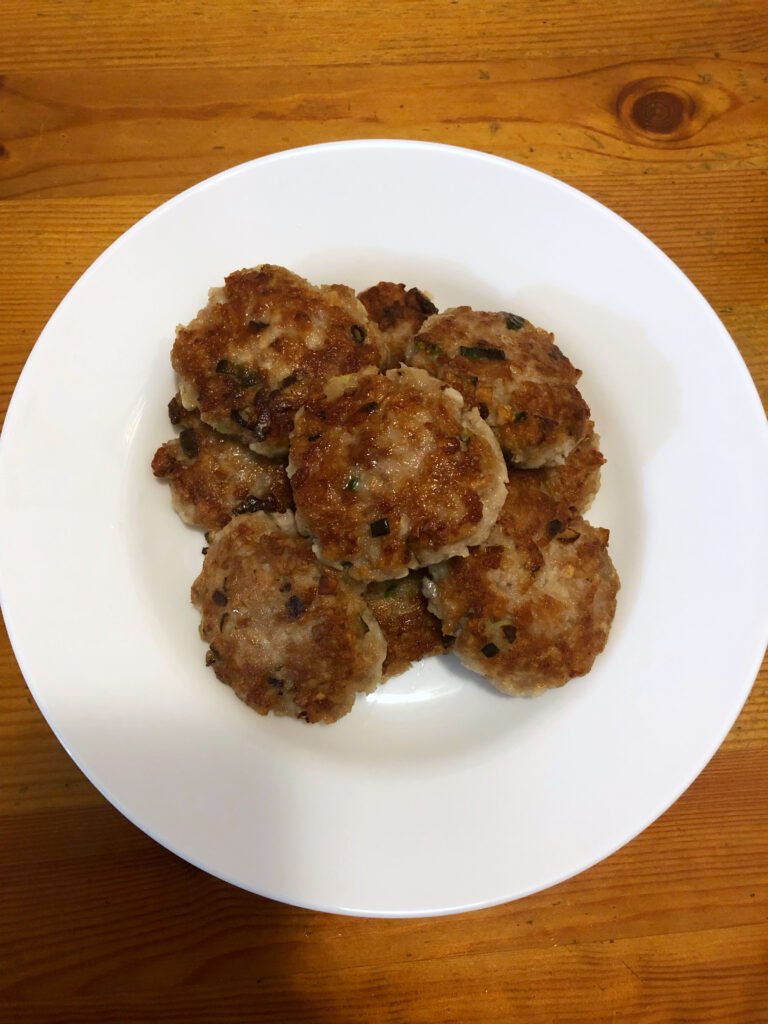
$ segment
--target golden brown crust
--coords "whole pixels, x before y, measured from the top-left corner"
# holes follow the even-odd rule
[[[403,367],[381,375],[369,372],[331,382],[327,399],[299,413],[291,440],[289,469],[300,530],[315,538],[317,556],[363,580],[387,579],[405,576],[408,569],[466,552],[467,546],[484,540],[504,499],[507,472],[497,442],[475,410],[465,411],[459,395],[422,371]]]
[[[366,309],[370,317],[377,325],[386,341],[389,352],[388,367],[393,368],[406,361],[406,353],[407,347],[428,317],[437,313],[438,309],[426,295],[415,287],[407,288],[403,283],[382,282],[359,293],[358,297]]]
[[[168,482],[171,489],[173,507],[187,524],[207,531],[221,529],[234,515],[257,511],[282,512],[292,507],[292,496],[284,464],[258,455],[239,442],[218,433],[201,421],[197,413],[184,410],[176,397],[169,406],[172,422],[181,428],[180,437],[162,444],[151,462],[155,477]]]
[[[231,686],[239,697],[261,714],[273,713],[301,718],[309,722],[334,722],[350,710],[357,692],[370,692],[380,681],[386,646],[379,627],[362,597],[361,589],[333,569],[316,562],[309,542],[296,533],[292,514],[273,516],[257,513],[236,518],[213,538],[201,572],[192,589],[192,600],[201,613],[200,635],[210,646],[207,660],[221,681]]]
[[[509,313],[478,312],[466,307],[458,307],[432,317],[426,321],[408,348],[407,361],[430,372],[460,391],[468,405],[477,407],[494,431],[505,454],[519,467],[530,468],[561,462],[584,436],[589,418],[589,409],[575,386],[580,374],[554,343],[552,335]]]
[[[615,611],[619,580],[607,551],[608,531],[594,528],[580,517],[574,517],[533,538],[513,535],[498,526],[487,543],[472,551],[466,559],[455,559],[429,570],[434,580],[426,585],[430,609],[441,617],[443,632],[457,637],[454,650],[467,667],[483,674],[499,689],[510,694],[532,694],[563,685],[570,679],[588,672],[607,640]]]
[[[228,274],[223,289],[213,291],[209,303],[188,326],[179,326],[172,352],[172,364],[180,378],[182,401],[187,408],[198,407],[203,421],[251,446],[256,451],[271,457],[285,454],[296,411],[317,393],[331,376],[355,372],[367,366],[381,367],[386,361],[386,347],[377,328],[349,288],[317,287],[282,267],[265,265]]]
[[[590,421],[585,437],[571,452],[562,465],[549,466],[533,470],[510,468],[506,500],[499,517],[499,523],[507,533],[523,541],[537,537],[553,521],[567,522],[574,514],[583,514],[590,506],[599,486],[601,468],[605,460],[599,449],[599,440],[594,432],[594,426]]]
[[[365,591],[365,598],[380,626],[387,644],[387,652],[383,672],[386,679],[406,671],[413,663],[433,655],[443,654],[446,649],[439,620],[428,610],[427,601],[422,591],[423,570],[417,570],[398,580],[372,583]]]

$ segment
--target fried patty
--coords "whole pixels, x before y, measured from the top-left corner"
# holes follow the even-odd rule
[[[366,581],[404,577],[408,570],[466,552],[486,538],[504,501],[507,471],[495,436],[475,409],[466,410],[460,395],[422,370],[402,366],[383,375],[368,371],[329,382],[325,400],[298,413],[291,441],[288,471],[296,505],[297,528],[314,539],[314,550],[320,559]]]
[[[426,295],[415,287],[407,288],[403,283],[379,282],[378,284],[359,293],[358,297],[366,309],[370,317],[378,326],[386,342],[389,352],[388,366],[393,368],[406,361],[407,347],[428,317],[437,313],[438,309]]]
[[[171,362],[179,376],[181,400],[186,409],[199,409],[202,420],[221,432],[234,437],[269,458],[285,454],[296,411],[333,376],[355,372],[367,366],[383,367],[388,356],[377,326],[370,322],[366,310],[348,287],[316,286],[280,266],[265,265],[228,274],[223,288],[211,290],[209,303],[189,325],[178,327]]]
[[[482,416],[493,429],[506,456],[520,468],[534,468],[562,462],[585,435],[590,413],[576,386],[580,374],[554,343],[553,335],[534,326],[522,318],[506,312],[477,312],[468,307],[458,307],[429,318],[407,348],[407,362],[426,370],[457,389],[469,406],[478,408]]]
[[[205,558],[203,568],[192,588],[192,601],[201,613],[200,636],[210,645],[206,660],[221,681],[232,687],[236,695],[261,714],[272,712],[314,722],[334,722],[351,710],[357,692],[371,692],[381,681],[386,645],[379,626],[364,600],[360,587],[314,558],[309,541],[297,534],[292,513],[273,515],[260,512],[235,518],[215,536]]]
[[[444,653],[446,647],[439,620],[428,610],[426,598],[422,591],[423,570],[417,570],[400,579],[369,584],[365,592],[365,599],[379,624],[387,644],[387,652],[383,669],[385,680],[406,671],[413,663],[430,656]]]
[[[220,529],[235,515],[258,511],[282,512],[292,507],[292,496],[284,464],[258,455],[236,440],[219,434],[200,420],[198,413],[185,410],[176,396],[169,404],[170,421],[181,428],[179,437],[163,444],[153,456],[152,467],[154,476],[169,483],[173,508],[186,524],[208,531]]]
[[[532,470],[524,470],[513,467],[509,468],[508,494],[499,518],[500,524],[512,535],[523,541],[537,536],[555,521],[566,522],[575,515],[585,513],[591,505],[599,487],[601,468],[605,460],[599,449],[599,439],[594,431],[594,426],[590,421],[585,437],[571,452],[563,464]]]
[[[533,694],[564,685],[569,679],[587,673],[605,646],[615,611],[619,580],[607,550],[608,531],[593,527],[578,515],[564,521],[552,521],[549,529],[528,540],[499,524],[486,542],[463,559],[456,559],[430,568],[431,579],[424,583],[431,611],[441,619],[443,632],[456,637],[454,649],[465,666],[487,677],[499,690],[511,694]]]

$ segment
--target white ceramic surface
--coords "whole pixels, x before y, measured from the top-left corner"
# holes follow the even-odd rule
[[[68,294],[41,335],[16,389],[0,447],[0,585],[13,645],[30,688],[59,739],[96,786],[138,826],[189,861],[244,888],[291,903],[346,913],[399,916],[451,912],[510,900],[578,873],[620,847],[662,813],[700,772],[735,720],[759,665],[766,633],[768,450],[764,417],[746,368],[718,318],[685,276],[646,238],[596,202],[543,174],[481,153],[419,143],[376,141],[333,144],[282,153],[232,169],[182,194],[142,220],[104,253]],[[582,389],[593,410],[608,461],[591,521],[611,527],[611,551],[623,581],[613,635],[589,676],[535,700],[504,698],[451,659],[432,659],[359,701],[350,715],[331,728],[256,716],[207,670],[188,589],[201,563],[201,535],[182,526],[148,466],[156,446],[170,435],[165,406],[175,387],[168,356],[175,325],[192,317],[227,271],[261,262],[281,263],[319,282],[343,281],[361,288],[382,279],[402,280],[430,291],[438,304],[511,309],[555,331],[560,346],[583,371]]]

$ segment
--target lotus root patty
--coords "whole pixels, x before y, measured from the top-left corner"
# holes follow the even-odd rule
[[[415,287],[407,288],[403,283],[382,282],[359,293],[358,297],[366,309],[370,317],[378,326],[386,342],[389,353],[388,366],[393,368],[406,361],[406,351],[409,344],[427,318],[438,312],[437,307],[425,294]]]
[[[192,600],[201,613],[200,635],[210,645],[207,660],[221,681],[231,686],[239,697],[261,714],[272,712],[315,722],[334,722],[351,710],[357,692],[371,692],[381,681],[386,645],[379,626],[363,598],[359,587],[315,559],[309,542],[296,533],[292,513],[269,515],[259,512],[234,519],[214,537],[192,591]]]
[[[408,348],[407,360],[411,365],[423,368],[460,391],[468,405],[477,407],[494,431],[506,456],[521,468],[533,468],[562,462],[585,434],[590,410],[575,387],[580,374],[554,343],[553,335],[512,314],[481,312],[460,306],[428,319]]]
[[[418,570],[401,579],[370,584],[365,592],[365,598],[381,628],[387,644],[387,653],[384,664],[384,679],[390,678],[405,671],[415,662],[430,656],[444,653],[446,647],[439,620],[428,610],[426,598],[422,591],[422,581],[424,570]]]
[[[371,371],[330,382],[324,402],[299,412],[291,442],[288,471],[293,489],[299,531],[313,537],[316,554],[323,560],[365,581],[403,577],[409,569],[466,553],[469,545],[478,544],[486,537],[504,500],[507,472],[498,444],[476,410],[465,410],[460,394],[420,370],[402,367],[381,375]]]
[[[155,454],[151,465],[156,478],[169,482],[173,507],[186,524],[208,531],[220,529],[235,515],[258,511],[285,511],[293,505],[290,486],[283,464],[256,454],[236,440],[220,434],[201,421],[197,413],[185,411],[175,397],[168,406],[172,422],[182,428],[179,437],[162,445]]]
[[[619,580],[607,550],[608,530],[594,528],[578,515],[530,541],[512,536],[500,525],[495,528],[487,542],[462,559],[454,559],[430,569],[431,581],[425,581],[430,610],[441,618],[443,631],[456,637],[454,649],[463,664],[488,678],[499,690],[511,694],[533,694],[565,684],[570,678],[587,673],[606,642],[615,611]]]
[[[188,326],[178,328],[171,361],[180,378],[180,397],[186,409],[198,408],[203,421],[251,446],[253,450],[270,457],[286,453],[295,412],[332,376],[354,372],[368,366],[382,366],[386,361],[386,347],[375,324],[371,324],[365,309],[349,288],[317,287],[282,267],[266,265],[229,274],[222,289],[212,290],[209,303]]]

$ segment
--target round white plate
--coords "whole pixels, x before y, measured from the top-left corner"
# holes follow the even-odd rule
[[[155,839],[198,866],[240,886],[289,903],[347,913],[394,916],[445,913],[499,903],[551,885],[605,858],[659,816],[700,772],[736,719],[760,663],[766,628],[768,462],[765,423],[749,374],[721,323],[691,283],[654,245],[614,214],[559,181],[501,159],[455,148],[409,142],[375,141],[332,144],[282,153],[235,168],[189,190],[139,222],[102,255],[69,293],[43,332],[20,379],[6,423],[0,458],[0,579],[7,624],[25,677],[47,720],[78,765],[117,808]],[[176,324],[191,318],[228,271],[264,262],[283,264],[317,282],[347,282],[358,288],[389,278],[430,290],[438,304],[512,310],[555,331],[559,344],[577,366],[609,459],[591,521],[611,528],[611,551],[623,582],[613,633],[590,675],[535,700],[504,698],[449,658],[429,660],[357,704],[351,714],[330,728],[255,715],[207,670],[188,589],[201,564],[201,535],[183,526],[148,468],[154,449],[170,436],[165,404],[175,389],[168,356]]]

